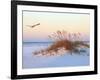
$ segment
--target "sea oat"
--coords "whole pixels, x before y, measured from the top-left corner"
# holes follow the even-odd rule
[[[54,43],[53,42],[50,46],[43,50],[41,50],[37,52],[33,52],[34,55],[37,55],[42,54],[43,56],[47,55],[52,56],[61,54],[61,55],[65,53],[66,53],[70,52],[68,53],[72,55],[72,53],[76,54],[80,54],[80,50],[79,49],[80,47],[84,47],[89,48],[89,45],[80,40],[81,33],[77,32],[79,33],[68,33],[68,32],[63,30],[63,31],[58,30],[57,32],[52,34],[53,35],[49,35],[49,39],[50,38],[55,40]]]

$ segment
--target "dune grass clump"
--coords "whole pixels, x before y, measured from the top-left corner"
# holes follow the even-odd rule
[[[35,56],[36,55],[40,55],[38,54],[45,55],[56,55],[62,53],[60,52],[67,53],[67,52],[72,55],[72,53],[76,54],[80,54],[80,52],[79,48],[83,47],[88,48],[89,48],[89,45],[87,44],[83,41],[82,41],[80,36],[83,36],[79,33],[69,33],[63,30],[64,31],[58,31],[48,36],[48,37],[54,41],[50,46],[43,50],[37,51],[38,52],[33,52]],[[63,52],[64,51],[66,52]]]

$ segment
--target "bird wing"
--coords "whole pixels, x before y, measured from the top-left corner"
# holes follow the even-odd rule
[[[36,24],[31,26],[32,25],[26,25],[26,26],[34,28],[33,27],[40,25],[40,23]]]
[[[40,25],[40,23],[36,24],[31,27],[34,27]]]

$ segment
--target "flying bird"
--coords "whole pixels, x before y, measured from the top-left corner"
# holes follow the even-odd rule
[[[27,26],[32,28],[37,26],[41,24],[39,23],[38,23],[34,25],[27,25]]]

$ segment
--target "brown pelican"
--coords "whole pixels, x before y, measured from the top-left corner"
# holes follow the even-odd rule
[[[34,25],[27,25],[27,26],[32,28],[36,26],[40,25],[40,23],[38,23]]]

